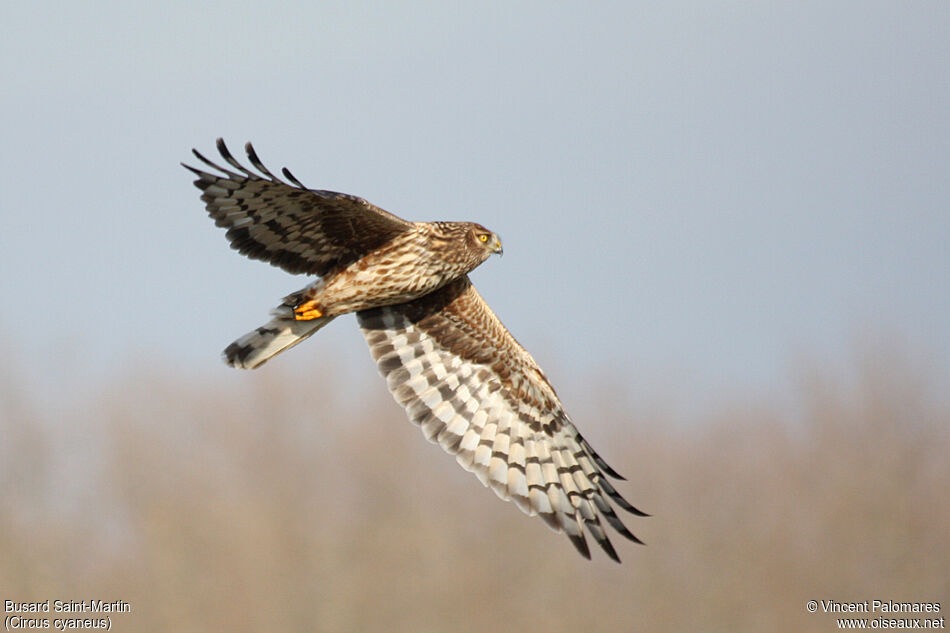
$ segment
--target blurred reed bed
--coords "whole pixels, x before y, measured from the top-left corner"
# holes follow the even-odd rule
[[[618,484],[623,494],[655,516],[626,522],[649,545],[641,548],[614,538],[624,563],[616,566],[596,551],[593,563],[579,558],[566,539],[496,499],[408,423],[376,377],[367,370],[365,398],[333,372],[280,362],[252,374],[233,372],[225,380],[160,369],[135,369],[52,417],[6,373],[0,391],[0,600],[96,599],[129,601],[133,613],[115,615],[114,630],[125,631],[626,631],[827,631],[835,629],[832,616],[805,612],[808,599],[942,601],[950,610],[950,502],[950,415],[939,379],[898,354],[868,354],[852,368],[836,373],[804,366],[786,397],[792,409],[751,398],[685,423],[673,423],[658,406],[634,414],[636,400],[615,380],[616,397],[591,383],[591,400],[570,409],[587,437],[629,480]],[[670,401],[690,396],[687,386]]]

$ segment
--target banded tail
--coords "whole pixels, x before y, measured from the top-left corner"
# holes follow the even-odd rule
[[[324,317],[308,320],[295,320],[294,310],[304,291],[300,291],[285,298],[282,304],[272,311],[273,319],[242,336],[229,345],[223,352],[224,361],[232,367],[244,369],[255,369],[274,356],[298,344],[332,321],[336,317]]]

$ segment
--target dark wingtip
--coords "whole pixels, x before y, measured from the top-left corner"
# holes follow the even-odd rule
[[[612,467],[585,442],[586,447],[589,451],[589,453],[597,465],[601,468],[604,473],[615,480],[626,481],[626,478],[619,473]]]
[[[210,175],[197,168],[193,167],[182,162],[180,165],[198,176],[198,179],[192,181],[196,187],[203,191],[213,184]]]
[[[213,166],[213,163],[209,160],[195,148],[192,148],[193,155],[205,164]]]
[[[264,175],[269,178],[274,182],[283,184],[283,182],[267,169],[259,157],[251,142],[247,142],[244,148],[246,154],[252,165]]]
[[[587,560],[591,560],[591,553],[589,547],[583,535],[584,534],[576,535],[567,534],[572,543],[580,554]]]
[[[602,548],[613,561],[619,564],[621,560],[615,549],[612,544],[609,540],[605,538],[604,540],[598,540],[598,541]]]
[[[238,162],[233,156],[229,149],[226,145],[224,140],[220,137],[216,139],[216,146],[218,150],[221,155],[227,162],[233,166],[240,168],[240,164]]]
[[[575,428],[575,439],[582,447],[588,455],[603,472],[612,478],[624,481],[627,480],[615,470],[599,455],[579,432]]]
[[[262,162],[259,158],[251,142],[246,142],[244,148],[247,155],[250,161],[256,166]]]
[[[600,477],[597,481],[598,485],[608,496],[615,503],[626,511],[638,516],[645,517],[651,516],[640,510],[634,506],[621,495],[609,482],[606,478]]]
[[[287,167],[283,167],[282,170],[283,175],[292,183],[303,189],[307,189],[307,187],[301,182],[291,173]]]

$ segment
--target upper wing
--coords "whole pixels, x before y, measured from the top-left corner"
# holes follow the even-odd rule
[[[556,394],[533,358],[512,337],[465,276],[424,297],[408,303],[359,312],[358,319],[373,356],[395,399],[405,407],[411,420],[420,426],[428,440],[438,443],[501,498],[514,501],[528,515],[538,514],[554,531],[565,531],[582,555],[591,557],[581,526],[585,526],[612,559],[620,561],[598,517],[602,517],[623,536],[638,542],[617,516],[607,498],[634,514],[645,516],[620,496],[604,475],[621,478],[592,450],[565,413]]]
[[[261,259],[292,273],[324,274],[337,267],[346,266],[410,228],[413,224],[383,210],[356,196],[328,191],[306,189],[285,167],[282,174],[294,184],[284,183],[264,167],[250,143],[245,146],[248,158],[260,174],[250,171],[234,159],[220,137],[216,146],[226,162],[239,171],[233,171],[214,163],[194,149],[193,154],[201,161],[225,175],[217,175],[184,165],[198,176],[195,185],[204,192],[201,197],[216,225],[228,229],[227,236],[233,248],[253,259]]]

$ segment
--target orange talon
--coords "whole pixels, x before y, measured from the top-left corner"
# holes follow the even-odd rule
[[[316,307],[316,301],[311,300],[297,306],[294,311],[295,320],[302,321],[312,320],[322,317],[323,313]]]

